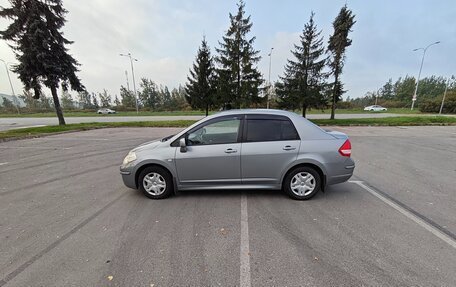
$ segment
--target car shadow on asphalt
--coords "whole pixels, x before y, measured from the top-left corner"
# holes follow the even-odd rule
[[[278,197],[282,197],[286,196],[282,191],[278,190],[253,190],[230,189],[226,190],[192,190],[180,191],[174,196],[181,197],[238,197],[242,195],[253,196],[261,196],[271,198]]]
[[[217,197],[226,198],[237,198],[244,194],[251,198],[285,199],[289,198],[287,194],[280,190],[253,190],[230,189],[226,190],[193,190],[179,191],[168,199],[167,200],[175,198],[188,198],[192,197],[205,198],[213,198]],[[348,198],[355,198],[360,195],[358,186],[352,183],[347,182],[326,187],[324,192],[319,192],[309,201],[318,201],[322,200],[326,201],[331,200],[331,201],[344,200]],[[135,198],[142,198],[147,199],[139,190],[131,190],[132,194]]]
[[[248,196],[249,198],[254,197],[259,198],[259,197],[272,199],[277,198],[288,198],[288,195],[284,192],[280,190],[248,190],[233,189],[229,190],[194,190],[180,191],[176,193],[175,197],[234,197],[238,197],[244,194]],[[356,189],[360,189],[357,186],[351,183],[343,183],[335,185],[326,187],[325,191],[317,193],[311,200],[331,200],[346,199],[347,197],[354,196],[354,193],[356,193]]]

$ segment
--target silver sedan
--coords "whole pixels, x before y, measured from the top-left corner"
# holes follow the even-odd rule
[[[355,165],[351,157],[351,143],[344,133],[326,131],[315,125],[306,119],[294,113],[277,110],[231,110],[207,117],[174,135],[136,147],[127,154],[120,169],[125,186],[140,190],[148,197],[154,199],[166,198],[178,190],[258,189],[284,190],[291,198],[302,200],[309,199],[329,185],[345,182],[352,176]]]

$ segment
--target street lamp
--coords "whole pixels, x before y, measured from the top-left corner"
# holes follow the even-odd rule
[[[269,63],[268,81],[268,85],[267,100],[267,109],[269,109],[270,94],[271,90],[271,79],[270,81],[271,74],[271,70],[272,56],[272,52],[274,48],[273,47],[270,49],[270,53],[268,55],[270,60]]]
[[[19,113],[18,103],[15,94],[14,90],[10,76],[8,66],[10,63],[5,62],[3,59],[0,59],[0,61],[2,61],[4,63],[7,75],[10,85],[12,93],[13,98],[15,103],[16,103],[16,108],[19,115],[20,111]]]
[[[427,47],[423,48],[417,48],[412,51],[424,50],[423,51],[423,53],[420,67],[419,74],[417,80],[415,91],[412,99],[412,103],[411,110],[413,110],[415,101],[416,101],[418,88],[419,84],[420,77],[423,65],[425,55],[428,48],[432,46],[440,43],[440,41],[438,41],[428,45]]]
[[[135,96],[136,108],[137,113],[139,113],[138,103],[138,99],[136,90],[135,81],[134,69],[133,65],[133,61],[138,61],[138,60],[132,57],[131,53],[126,54],[122,54],[121,52],[120,56],[128,57],[130,60],[131,68],[132,72],[133,84],[134,92]]]
[[[447,81],[445,90],[443,96],[439,112],[439,114],[441,114],[443,109],[444,103],[448,88],[450,82],[450,78],[448,78]]]

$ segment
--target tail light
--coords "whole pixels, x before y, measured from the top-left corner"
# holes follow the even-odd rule
[[[349,139],[347,139],[342,146],[338,150],[341,155],[346,157],[350,157],[351,155],[351,144]]]

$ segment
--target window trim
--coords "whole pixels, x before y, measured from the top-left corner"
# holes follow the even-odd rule
[[[300,136],[292,120],[286,116],[278,115],[253,114],[247,114],[244,118],[243,132],[242,137],[242,143],[269,142],[290,141],[301,141]],[[286,121],[290,123],[294,130],[298,138],[294,139],[286,139],[272,140],[252,141],[248,141],[247,138],[248,130],[248,126],[247,122],[249,119],[252,120],[267,120]]]

